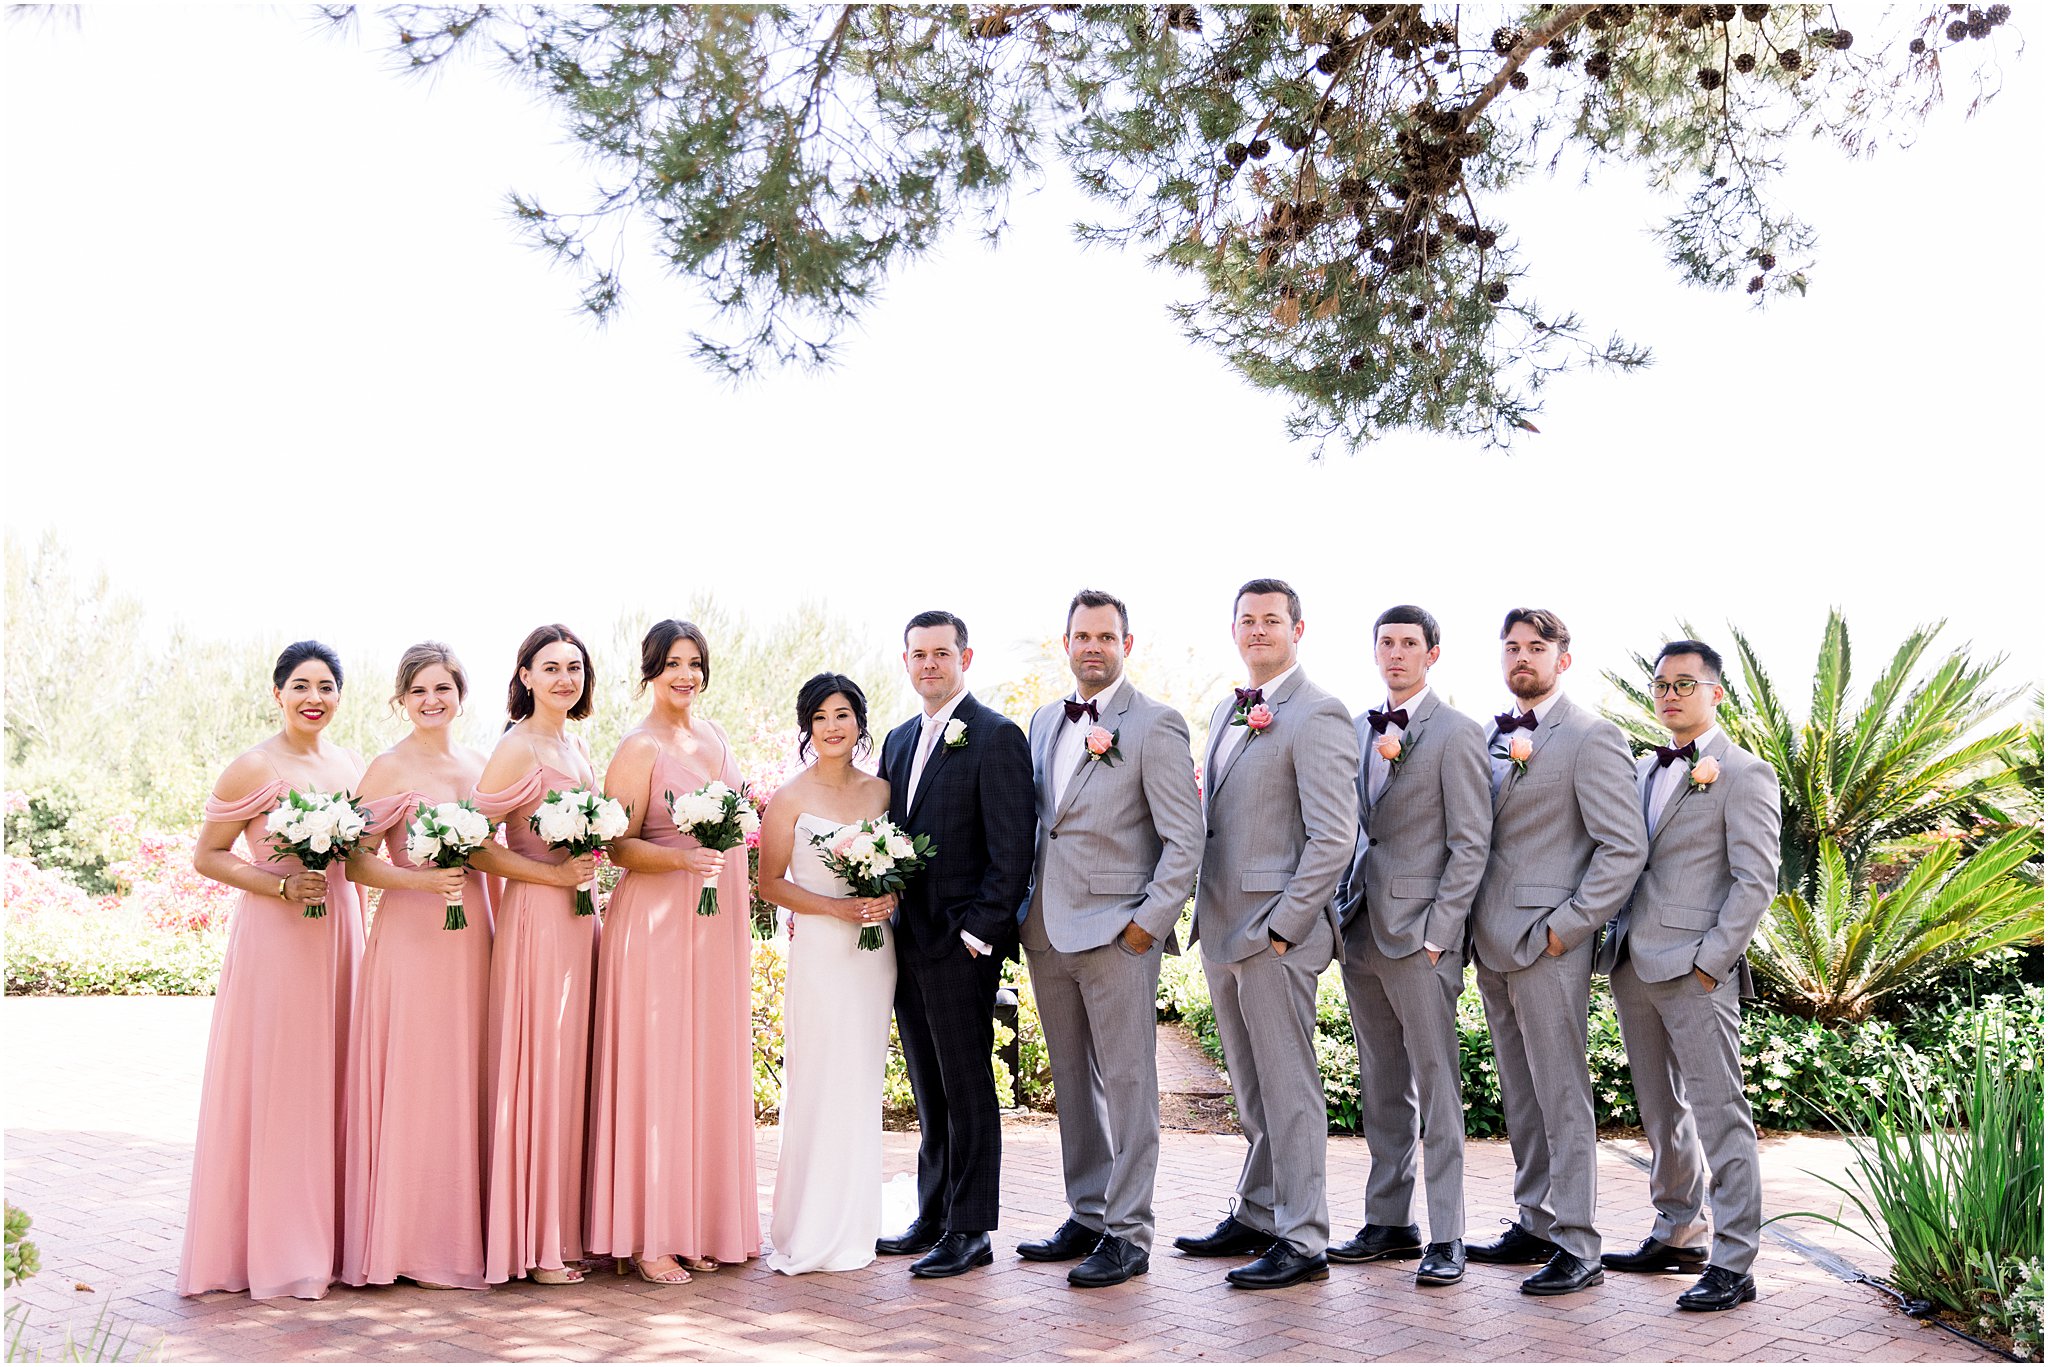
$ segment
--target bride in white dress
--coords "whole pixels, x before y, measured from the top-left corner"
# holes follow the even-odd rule
[[[848,826],[887,814],[889,784],[854,767],[853,759],[871,746],[865,697],[857,685],[840,674],[820,674],[807,681],[798,695],[799,753],[815,753],[815,762],[779,789],[765,811],[760,836],[759,888],[762,897],[794,913],[783,1009],[785,1043],[781,1137],[765,1266],[784,1273],[852,1270],[871,1263],[882,1227],[881,1102],[897,966],[888,923],[896,898],[854,898],[845,884],[824,868],[811,836],[831,837]],[[881,927],[884,943],[879,951],[858,949],[857,939],[868,924]]]

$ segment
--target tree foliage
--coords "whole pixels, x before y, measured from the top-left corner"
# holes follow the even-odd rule
[[[1355,5],[402,6],[383,14],[398,61],[423,73],[471,51],[553,103],[597,167],[594,202],[569,211],[514,192],[510,210],[531,240],[580,271],[584,307],[602,321],[623,302],[624,234],[599,231],[644,223],[671,271],[698,280],[723,317],[719,333],[696,338],[702,360],[734,376],[771,363],[823,363],[890,274],[963,220],[998,235],[1009,190],[1057,156],[1103,210],[1076,230],[1084,241],[1132,245],[1191,281],[1195,296],[1175,309],[1186,331],[1258,385],[1290,396],[1294,436],[1358,444],[1388,429],[1426,429],[1504,440],[1538,411],[1545,381],[1577,366],[1639,367],[1650,353],[1533,297],[1507,209],[1517,184],[1568,159],[1590,176],[1632,165],[1669,204],[1659,235],[1670,263],[1688,283],[1765,297],[1805,289],[1814,236],[1773,194],[1791,139],[1820,134],[1859,152],[1919,121],[1943,95],[1944,67],[1972,43],[1998,38],[2009,8],[1936,5],[1883,19],[1879,36],[1851,34],[1825,5]],[[1988,93],[1996,42],[1974,50],[1972,109]]]

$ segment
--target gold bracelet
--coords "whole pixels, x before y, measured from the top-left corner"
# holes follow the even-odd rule
[[[279,877],[277,891],[276,895],[279,900],[286,900],[286,890],[288,879],[285,877]]]

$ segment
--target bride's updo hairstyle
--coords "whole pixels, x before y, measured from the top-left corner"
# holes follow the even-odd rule
[[[686,638],[697,647],[702,664],[703,682],[702,690],[707,693],[712,678],[711,655],[705,634],[695,623],[677,619],[668,619],[657,623],[648,630],[642,641],[639,691],[644,692],[647,685],[664,672],[670,652],[678,638]]]
[[[801,686],[796,703],[796,714],[799,728],[798,755],[800,760],[808,759],[811,747],[812,718],[834,694],[844,695],[852,710],[859,730],[853,754],[857,757],[864,756],[872,747],[872,737],[869,729],[867,700],[859,685],[842,674],[828,672],[814,675]]]
[[[308,660],[317,659],[326,665],[332,674],[337,692],[341,689],[343,682],[343,668],[337,653],[330,647],[316,640],[307,639],[294,642],[285,648],[276,660],[273,671],[273,688],[281,690],[297,667]]]

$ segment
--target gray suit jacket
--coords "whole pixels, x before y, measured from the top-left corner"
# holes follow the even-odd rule
[[[1472,915],[1473,944],[1478,960],[1499,974],[1532,965],[1546,950],[1548,930],[1571,950],[1600,930],[1630,895],[1646,859],[1648,843],[1633,765],[1618,727],[1560,697],[1532,736],[1533,752],[1522,773],[1510,770],[1493,802],[1492,847]]]
[[[1357,819],[1357,737],[1343,704],[1297,671],[1265,700],[1275,719],[1264,733],[1245,737],[1220,773],[1215,758],[1235,706],[1234,697],[1223,700],[1214,711],[1204,772],[1207,837],[1198,881],[1194,937],[1203,941],[1205,957],[1221,962],[1239,962],[1269,948],[1269,936],[1300,945],[1322,918],[1338,933],[1333,894],[1352,856]]]
[[[1133,919],[1155,939],[1168,939],[1168,952],[1179,952],[1171,934],[1194,884],[1204,840],[1187,723],[1177,711],[1145,696],[1126,680],[1098,724],[1115,734],[1120,759],[1110,764],[1083,756],[1055,810],[1051,767],[1057,740],[1066,724],[1063,704],[1055,701],[1034,714],[1029,731],[1036,794],[1038,830],[1033,886],[1021,935],[1026,948],[1075,953],[1109,944]]]
[[[1403,758],[1392,769],[1376,803],[1370,791],[1371,751],[1378,741],[1363,713],[1355,721],[1360,754],[1356,776],[1361,812],[1352,868],[1339,897],[1339,913],[1347,926],[1363,909],[1379,952],[1389,958],[1403,958],[1423,950],[1426,941],[1442,949],[1463,948],[1467,921],[1486,866],[1492,823],[1485,731],[1477,722],[1441,701],[1433,689],[1411,718],[1405,734]]]
[[[1623,939],[1638,975],[1646,982],[1670,982],[1697,968],[1722,983],[1743,964],[1746,949],[1777,888],[1781,815],[1778,777],[1772,766],[1734,744],[1725,732],[1716,731],[1702,754],[1716,759],[1721,771],[1712,784],[1696,789],[1686,780],[1669,798],[1649,842],[1649,856],[1630,903],[1601,948],[1595,967],[1611,970]],[[1655,755],[1646,755],[1637,762],[1638,792],[1655,768]]]

